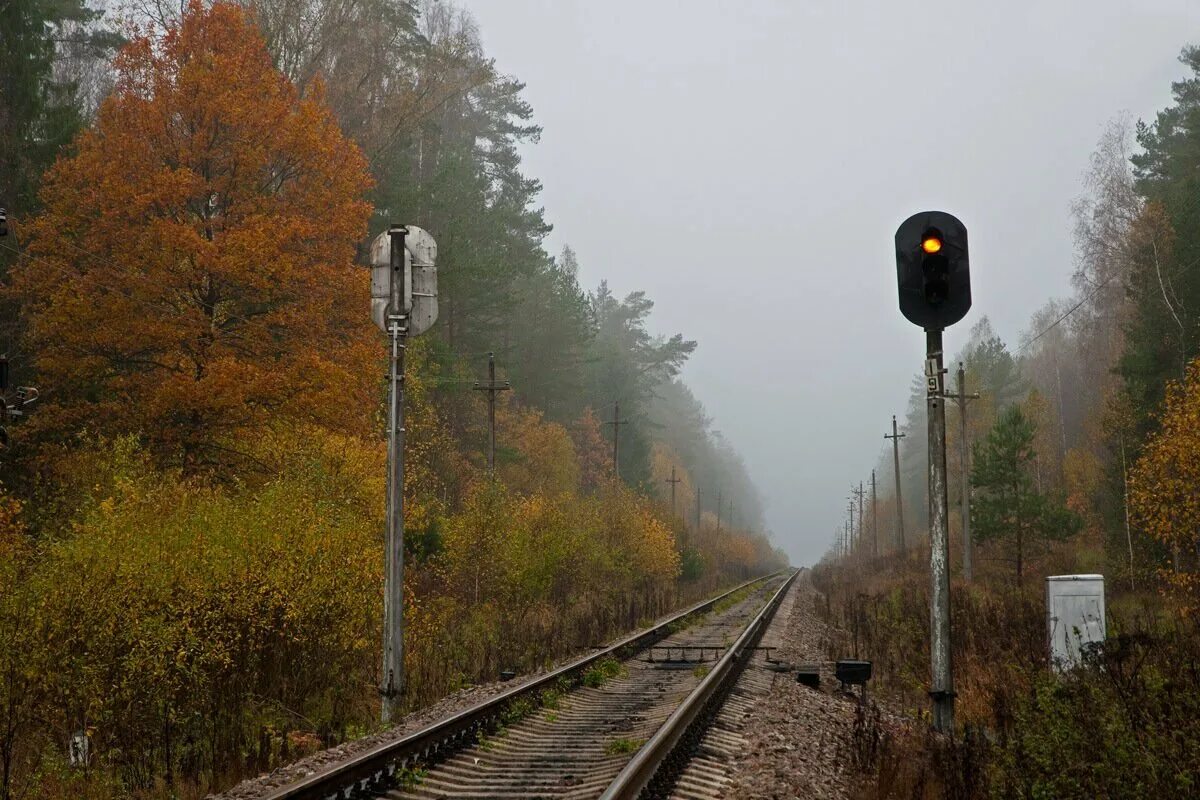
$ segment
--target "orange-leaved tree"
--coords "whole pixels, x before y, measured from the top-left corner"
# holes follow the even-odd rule
[[[370,208],[363,198],[370,182],[364,159],[355,145],[341,134],[317,87],[305,99],[272,64],[262,38],[242,8],[225,2],[206,7],[193,0],[179,24],[159,39],[137,37],[116,57],[116,88],[100,109],[95,124],[47,174],[42,194],[45,211],[29,229],[28,255],[14,274],[13,288],[23,303],[46,405],[36,418],[43,434],[62,437],[83,428],[144,437],[160,460],[194,471],[228,466],[249,449],[241,444],[274,413],[363,432],[374,410],[371,332],[367,320],[367,275],[352,265],[356,244],[365,233]]]
[[[1165,574],[1168,583],[1183,596],[1187,605],[1193,609],[1200,605],[1200,502],[1196,488],[1200,483],[1200,359],[1189,364],[1185,381],[1168,383],[1165,404],[1158,430],[1151,437],[1129,475],[1129,510],[1135,524],[1167,547],[1172,553],[1173,569]]]

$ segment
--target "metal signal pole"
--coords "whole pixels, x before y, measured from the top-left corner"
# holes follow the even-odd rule
[[[945,404],[943,394],[943,376],[942,329],[926,329],[927,353],[926,364],[928,423],[928,456],[929,462],[928,485],[930,529],[931,601],[931,697],[933,701],[933,726],[938,732],[949,733],[953,732],[954,696],[951,659],[950,618],[948,497],[945,437]]]
[[[925,372],[927,389],[928,487],[931,590],[931,698],[933,702],[932,725],[937,732],[954,734],[954,692],[951,658],[951,627],[949,577],[949,541],[943,352],[943,330],[961,320],[971,307],[971,297],[967,229],[956,216],[942,211],[923,211],[912,215],[899,226],[895,235],[898,299],[901,315],[926,332]]]
[[[884,438],[893,440],[893,448],[895,476],[896,520],[897,530],[896,535],[899,552],[902,558],[905,554],[905,543],[903,509],[901,490],[900,464],[898,448],[899,438],[905,438],[906,434],[899,434],[895,414],[892,418],[892,435],[885,434]]]
[[[392,721],[400,707],[400,700],[405,689],[403,596],[404,512],[404,458],[405,436],[404,409],[405,353],[407,337],[420,335],[430,329],[437,319],[438,301],[436,257],[437,245],[433,237],[421,227],[394,224],[372,240],[370,314],[372,320],[391,340],[387,437],[388,443],[383,644],[380,675],[381,717],[384,724]]]
[[[488,392],[489,418],[488,428],[489,434],[488,467],[489,474],[494,480],[495,472],[495,446],[496,442],[495,405],[497,392],[511,390],[511,385],[508,381],[496,382],[494,353],[488,352],[488,383],[475,382],[473,389]]]
[[[404,689],[403,550],[404,523],[403,512],[404,441],[404,360],[407,318],[404,312],[405,244],[406,228],[395,224],[389,231],[391,247],[390,302],[387,319],[391,343],[388,448],[389,468],[387,490],[387,517],[385,583],[384,639],[382,673],[383,678],[381,719],[387,725],[399,711],[399,699]]]

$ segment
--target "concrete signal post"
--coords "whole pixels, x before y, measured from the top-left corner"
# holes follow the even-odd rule
[[[926,335],[925,374],[927,385],[929,475],[928,488],[931,555],[931,696],[933,727],[941,733],[954,733],[954,690],[951,659],[951,617],[949,583],[949,543],[943,339],[943,329],[961,320],[971,306],[967,232],[961,221],[947,212],[929,211],[912,215],[900,225],[895,235],[898,295],[901,313],[911,322],[923,328]]]
[[[382,699],[381,719],[386,725],[396,717],[404,689],[403,554],[404,521],[403,508],[404,464],[404,358],[406,337],[423,334],[437,319],[437,297],[436,242],[428,232],[415,226],[393,225],[373,240],[371,250],[372,287],[371,316],[376,325],[389,336],[390,350],[388,435],[388,463],[385,564],[384,624],[380,691]]]

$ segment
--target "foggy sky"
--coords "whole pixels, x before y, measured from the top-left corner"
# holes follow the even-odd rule
[[[946,337],[947,353],[959,350],[971,325],[986,314],[1012,349],[1033,311],[1051,297],[1069,294],[1073,263],[1071,201],[1082,192],[1081,177],[1105,123],[1123,110],[1147,121],[1170,101],[1169,83],[1185,74],[1176,57],[1185,43],[1200,43],[1200,3],[1190,0],[986,3],[969,0],[911,3],[832,0],[678,0],[462,0],[480,24],[484,46],[501,71],[521,78],[545,135],[525,152],[527,173],[543,181],[552,253],[569,243],[578,253],[583,284],[591,289],[604,277],[618,295],[643,288],[656,303],[651,326],[657,333],[681,332],[700,343],[683,375],[745,460],[766,501],[770,528],[796,564],[812,563],[824,552],[842,517],[849,485],[870,476],[893,412],[903,418],[910,379],[921,367],[924,335],[897,311],[892,237],[898,223],[915,211],[936,207],[956,213],[970,230],[974,308]]]

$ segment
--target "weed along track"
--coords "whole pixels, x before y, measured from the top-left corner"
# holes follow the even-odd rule
[[[735,704],[745,702],[735,685],[747,662],[764,659],[755,646],[795,576],[779,574],[740,587],[614,646],[417,733],[362,754],[267,795],[268,800],[360,796],[415,800],[433,798],[612,798],[667,793],[706,736],[709,723],[721,724],[720,707],[729,696]]]

